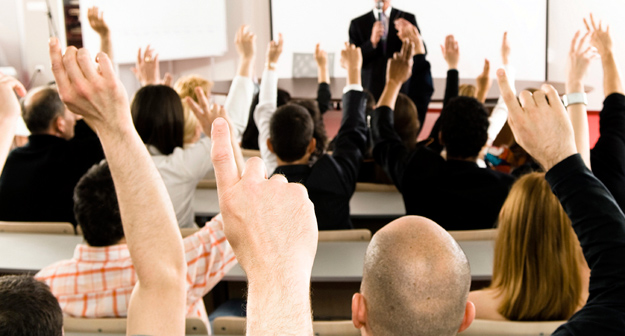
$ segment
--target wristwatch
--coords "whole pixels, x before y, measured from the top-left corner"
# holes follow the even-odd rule
[[[576,92],[578,93],[573,93],[567,94],[562,97],[562,101],[565,107],[566,108],[571,105],[576,104],[582,104],[587,105],[588,103],[587,97],[586,93],[582,92]]]

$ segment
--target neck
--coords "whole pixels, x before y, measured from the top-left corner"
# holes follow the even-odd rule
[[[307,165],[309,161],[310,157],[310,155],[308,154],[298,160],[290,162],[287,162],[283,161],[279,158],[277,158],[277,162],[279,166],[290,165]]]

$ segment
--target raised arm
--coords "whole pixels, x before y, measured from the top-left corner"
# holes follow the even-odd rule
[[[160,73],[160,67],[158,55],[148,44],[144,53],[143,54],[141,48],[139,48],[135,67],[131,68],[131,70],[142,86],[153,85],[163,85],[172,86],[172,76],[168,72],[161,80]]]
[[[224,232],[248,278],[247,311],[247,335],[313,335],[310,297],[310,279],[317,246],[318,233],[313,204],[309,199],[306,189],[300,184],[288,182],[284,175],[275,175],[269,179],[263,163],[259,158],[252,158],[247,161],[245,172],[241,177],[237,171],[230,144],[227,123],[222,119],[217,119],[213,126],[213,146],[212,153],[216,176],[220,207],[224,221]]]
[[[15,133],[16,124],[21,112],[21,108],[16,93],[22,97],[26,95],[26,90],[20,82],[13,78],[0,73],[0,175],[12,144]]]
[[[272,41],[268,44],[266,60],[266,66],[262,76],[259,94],[259,102],[254,112],[254,121],[258,129],[259,133],[258,143],[261,155],[266,167],[268,174],[272,174],[277,167],[277,156],[269,150],[267,142],[270,137],[270,121],[273,114],[277,108],[277,101],[278,79],[275,70],[281,54],[283,46],[283,39],[280,33],[278,41]]]
[[[610,191],[623,211],[625,211],[625,174],[625,97],[622,90],[622,81],[612,48],[612,40],[608,28],[603,29],[595,24],[589,25],[587,21],[587,26],[591,34],[591,43],[600,54],[604,71],[604,90],[605,98],[600,117],[600,137],[591,152],[591,160],[593,172],[604,184]]]
[[[580,32],[578,31],[575,35],[571,43],[568,60],[567,70],[566,95],[578,94],[585,95],[584,90],[584,78],[592,59],[597,56],[596,52],[591,47],[586,45],[586,41],[590,35],[590,31],[579,40]],[[577,150],[586,165],[590,170],[591,165],[590,160],[590,146],[588,120],[587,112],[585,103],[579,102],[574,104],[570,104],[566,107],[575,132],[575,139]]]
[[[327,52],[320,48],[319,42],[316,46],[315,52],[314,54],[317,66],[318,72],[318,82],[317,101],[320,112],[322,115],[331,108],[330,104],[331,102],[330,79],[328,64],[328,59]]]
[[[256,35],[250,31],[248,25],[244,25],[239,28],[235,38],[235,43],[239,57],[239,63],[236,77],[233,80],[224,106],[230,117],[230,123],[233,127],[232,131],[234,139],[240,142],[244,131],[247,125],[249,114],[249,109],[254,96],[254,84],[252,79],[256,53]]]
[[[366,102],[366,96],[362,89],[361,75],[362,59],[360,48],[355,47],[353,44],[345,43],[345,47],[341,52],[341,64],[347,71],[347,85],[343,98],[343,115],[340,128],[335,139],[335,147],[332,155],[341,167],[342,178],[346,184],[355,188],[355,185],[362,160],[367,147],[367,128],[365,116]]]
[[[373,114],[371,122],[372,138],[374,143],[373,156],[376,162],[381,165],[394,182],[396,186],[400,187],[400,182],[403,176],[405,168],[405,158],[408,153],[408,149],[403,144],[393,125],[393,112],[399,91],[402,85],[411,76],[412,62],[412,43],[406,39],[403,44],[400,52],[395,54],[393,58],[388,60],[387,73],[387,82],[380,98],[376,109]]]
[[[492,85],[492,80],[490,76],[490,61],[487,59],[485,59],[484,62],[483,72],[478,76],[476,80],[477,88],[476,99],[484,104],[486,101],[487,95]]]
[[[112,63],[106,54],[100,52],[97,57],[98,69],[93,62],[87,50],[69,47],[63,57],[61,53],[61,46],[55,37],[50,42],[50,53],[52,68],[61,98],[71,111],[84,117],[87,122],[94,127],[102,143],[115,185],[125,236],[138,280],[131,297],[129,307],[127,333],[131,335],[184,335],[186,296],[186,266],[182,241],[173,208],[166,189],[152,160],[134,127],[125,90],[113,70]]]
[[[409,82],[408,95],[414,103],[417,108],[419,123],[422,126],[424,122],[432,95],[434,90],[430,64],[426,59],[426,49],[422,38],[417,27],[409,23],[399,25],[400,29],[398,36],[403,40],[408,39],[414,44],[413,53],[413,62],[412,74]],[[399,20],[407,21],[404,18]]]
[[[441,49],[444,58],[448,66],[446,85],[443,105],[447,104],[449,100],[458,96],[459,86],[458,64],[460,55],[458,43],[455,39],[453,35],[448,35],[445,41],[445,45],[441,45]]]
[[[487,146],[491,146],[504,126],[508,118],[508,110],[502,95],[500,96],[489,118],[489,122]],[[507,37],[507,32],[505,32],[502,39],[501,51],[502,63],[505,70],[510,88],[516,95],[515,82],[515,71],[510,64],[511,47]]]
[[[113,51],[110,30],[108,26],[103,17],[103,12],[100,12],[98,7],[95,6],[88,9],[88,17],[89,23],[92,29],[97,32],[100,37],[101,44],[100,51],[107,54],[113,62]]]
[[[542,89],[531,94],[524,90],[520,95],[521,106],[508,85],[503,68],[498,71],[499,84],[509,109],[509,122],[518,143],[548,171],[546,178],[570,219],[581,245],[592,274],[590,281],[589,297],[585,306],[556,331],[553,335],[619,335],[625,327],[625,306],[621,303],[625,297],[625,217],[608,191],[593,175],[584,164],[577,152],[572,125],[555,89],[545,84]]]

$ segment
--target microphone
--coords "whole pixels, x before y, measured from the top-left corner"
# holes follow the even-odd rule
[[[384,2],[383,0],[377,0],[375,4],[375,8],[380,12],[384,11],[383,10]],[[380,21],[380,16],[378,16],[377,19],[377,21]]]

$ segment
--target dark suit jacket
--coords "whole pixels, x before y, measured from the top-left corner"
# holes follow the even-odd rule
[[[74,187],[82,176],[90,167],[104,158],[104,154],[97,136],[82,120],[76,124],[74,139],[68,141],[62,138],[50,135],[30,135],[28,144],[11,152],[8,157],[0,179],[0,220],[11,221],[75,222],[73,211],[73,195]]]
[[[387,39],[387,46],[385,52],[381,41],[375,49],[370,40],[372,29],[376,19],[374,12],[372,11],[351,21],[349,32],[350,42],[361,48],[363,58],[362,77],[363,87],[369,90],[377,100],[380,96],[384,88],[386,75],[387,60],[392,57],[394,53],[401,50],[402,42],[397,35],[397,31],[393,22],[399,18],[404,18],[419,29],[414,15],[394,8],[392,8]]]

